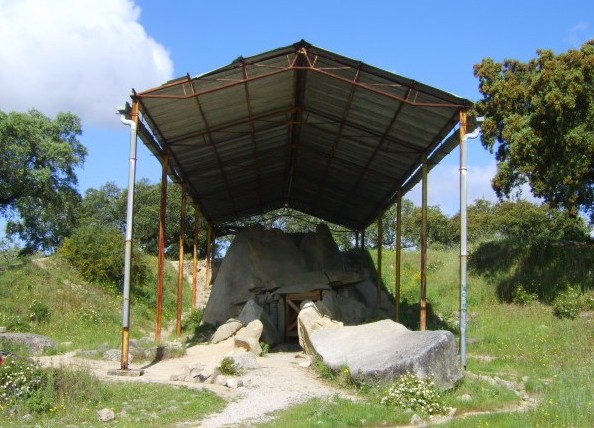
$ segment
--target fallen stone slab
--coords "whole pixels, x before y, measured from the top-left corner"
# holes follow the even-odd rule
[[[232,336],[243,327],[243,323],[239,320],[233,319],[229,319],[228,321],[217,328],[211,339],[211,343],[216,344],[225,340]]]
[[[431,377],[439,388],[449,389],[463,378],[464,372],[458,357],[455,337],[450,331],[411,331],[402,325],[390,320],[383,320],[374,323],[336,328],[327,328],[311,331],[309,335],[309,343],[314,354],[332,369],[337,371],[348,367],[353,377],[360,376],[370,380],[393,380],[408,372],[416,374],[420,378]]]
[[[31,356],[39,356],[47,352],[54,351],[57,347],[57,342],[45,336],[32,333],[12,333],[0,333],[0,339],[16,345],[21,345],[27,348],[28,351]]]

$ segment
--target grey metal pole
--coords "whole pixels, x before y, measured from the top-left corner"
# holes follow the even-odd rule
[[[125,236],[125,262],[124,273],[123,298],[122,337],[121,370],[128,370],[128,363],[130,315],[130,287],[131,269],[132,247],[132,233],[134,212],[133,207],[135,186],[136,164],[137,136],[138,106],[138,102],[136,101],[132,105],[131,119],[127,119],[123,113],[121,116],[122,123],[130,126],[130,148],[129,171],[127,205],[126,227]]]
[[[480,133],[480,127],[476,129],[471,133],[466,134],[466,112],[461,112],[461,119],[460,134],[462,137],[460,143],[460,225],[461,229],[460,242],[460,351],[461,363],[465,369],[467,365],[467,267],[468,252],[467,249],[467,143],[467,139],[473,139],[478,137]]]

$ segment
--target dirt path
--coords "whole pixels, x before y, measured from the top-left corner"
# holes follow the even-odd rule
[[[100,379],[111,381],[150,382],[186,386],[192,388],[211,390],[229,402],[223,412],[212,415],[203,421],[188,421],[182,426],[212,428],[238,425],[247,426],[270,419],[270,413],[315,397],[328,397],[336,395],[351,398],[343,391],[339,390],[320,380],[314,370],[298,365],[304,361],[302,352],[276,352],[257,358],[261,368],[248,371],[240,377],[245,386],[233,389],[218,385],[187,382],[171,381],[171,376],[185,373],[192,365],[201,364],[207,366],[216,364],[233,349],[232,339],[213,345],[197,345],[189,348],[183,357],[161,361],[153,365],[131,364],[130,369],[143,369],[145,374],[137,377],[107,375],[108,370],[119,368],[119,363],[99,360],[91,360],[79,358],[72,353],[56,356],[41,357],[37,359],[45,366],[55,366],[66,365],[88,368]]]

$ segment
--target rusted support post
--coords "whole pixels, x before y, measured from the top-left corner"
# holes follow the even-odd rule
[[[424,153],[422,161],[422,216],[421,239],[421,281],[420,314],[420,329],[422,331],[427,329],[427,301],[426,297],[427,281],[427,242],[428,238],[427,209],[427,190],[428,172],[427,157]]]
[[[206,289],[209,289],[211,287],[212,271],[212,261],[213,253],[212,255],[213,247],[213,228],[211,224],[208,225],[207,238],[206,271]]]
[[[376,300],[376,306],[379,308],[381,304],[381,293],[382,271],[382,260],[383,238],[383,213],[378,217],[377,224],[377,260],[377,277]]]
[[[156,311],[155,342],[160,343],[161,339],[163,304],[164,276],[165,262],[166,219],[167,203],[167,192],[168,180],[167,176],[169,167],[169,153],[166,149],[163,158],[161,186],[160,217],[159,224],[158,247],[158,261]]]
[[[364,261],[365,241],[365,230],[363,229],[362,228],[361,233],[360,251],[359,262],[359,272],[362,273],[363,271],[364,266],[363,265]]]
[[[193,260],[192,283],[192,307],[193,309],[197,307],[198,297],[197,276],[198,272],[198,260],[199,244],[200,222],[200,211],[198,206],[196,204],[195,209],[194,238],[193,243]]]
[[[182,322],[183,300],[184,276],[184,248],[186,225],[186,215],[187,183],[185,180],[182,185],[182,193],[181,206],[180,221],[179,244],[179,253],[178,276],[177,308],[176,327],[176,333],[179,338],[182,332]]]
[[[130,141],[129,174],[127,204],[126,226],[125,237],[125,261],[124,272],[123,295],[122,335],[121,366],[121,370],[128,370],[129,356],[130,313],[130,293],[131,271],[132,249],[133,245],[132,236],[134,212],[134,202],[135,182],[136,168],[137,136],[139,105],[138,100],[134,100],[130,115],[130,120],[126,118],[125,113],[121,114],[121,121],[125,124],[130,126]]]
[[[401,262],[402,240],[402,191],[398,191],[397,196],[396,229],[395,262],[395,316],[396,322],[400,322],[400,311],[401,289]]]

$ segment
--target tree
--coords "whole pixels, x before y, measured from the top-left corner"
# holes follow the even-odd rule
[[[427,238],[429,245],[434,245],[451,246],[458,240],[456,226],[448,216],[444,214],[438,206],[428,206],[427,209]],[[409,215],[403,217],[403,233],[405,246],[419,246],[421,241],[422,217],[422,207],[415,207]]]
[[[499,197],[508,197],[524,183],[529,183],[534,195],[543,199],[552,206],[565,208],[575,218],[581,209],[594,218],[594,40],[583,45],[580,50],[574,50],[558,55],[549,50],[540,50],[537,57],[525,63],[515,60],[508,60],[498,63],[488,57],[474,67],[474,74],[479,80],[479,89],[484,98],[474,105],[474,114],[487,116],[483,126],[483,145],[496,155],[498,170],[492,182],[494,189]]]
[[[26,113],[13,112],[6,114],[0,110],[0,214],[8,220],[7,231],[9,235],[16,235],[25,242],[25,252],[32,252],[36,250],[53,251],[73,226],[73,211],[81,199],[76,189],[77,179],[75,168],[83,165],[87,149],[79,142],[78,137],[82,134],[80,120],[76,115],[68,113],[59,113],[54,120],[35,110]]]

